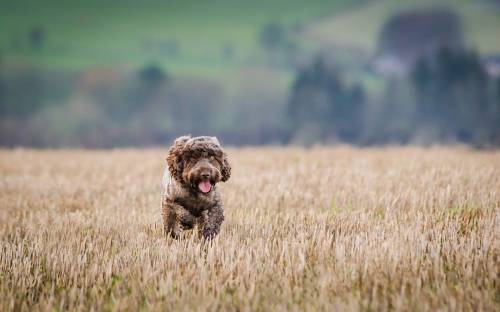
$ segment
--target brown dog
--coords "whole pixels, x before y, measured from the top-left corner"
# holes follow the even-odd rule
[[[221,225],[224,219],[222,203],[216,185],[220,181],[224,182],[228,180],[232,171],[226,154],[223,150],[217,138],[204,136],[198,137],[183,136],[177,138],[169,150],[167,158],[168,166],[165,170],[163,182],[162,214],[165,232],[175,238],[179,237],[180,230],[192,229],[196,224],[200,235],[210,240],[219,233]]]

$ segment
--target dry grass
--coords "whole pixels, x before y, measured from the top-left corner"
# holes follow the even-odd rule
[[[221,235],[210,245],[204,245],[193,235],[177,241],[165,238],[161,230],[159,185],[162,173],[164,150],[73,151],[0,150],[0,244],[0,310],[173,310],[332,310],[387,310],[499,310],[500,304],[500,151],[473,151],[462,148],[417,148],[355,149],[341,147],[333,149],[252,149],[230,150],[234,171],[232,179],[221,188],[227,214]]]

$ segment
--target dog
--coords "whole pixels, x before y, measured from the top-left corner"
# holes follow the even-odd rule
[[[217,182],[225,182],[230,178],[231,168],[227,155],[216,137],[202,136],[197,137],[183,136],[176,139],[168,152],[167,163],[162,182],[162,217],[165,232],[174,238],[178,238],[182,230],[192,229],[196,226],[201,237],[210,240],[219,234],[221,225],[224,220],[224,214],[222,202],[217,187]]]

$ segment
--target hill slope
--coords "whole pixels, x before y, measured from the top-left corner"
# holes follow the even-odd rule
[[[271,22],[276,22],[290,28],[304,29],[302,38],[313,44],[331,44],[361,48],[370,51],[374,49],[379,31],[384,22],[397,11],[433,5],[450,7],[462,16],[467,40],[483,53],[500,52],[500,43],[497,33],[500,28],[500,8],[486,1],[444,0],[437,1],[393,0],[366,1],[362,0],[339,0],[333,1],[317,0],[305,2],[296,0],[258,1],[236,1],[224,0],[202,1],[161,1],[157,0],[108,2],[94,0],[74,2],[51,0],[42,2],[33,0],[24,0],[13,2],[0,1],[0,59],[28,62],[53,68],[79,69],[103,65],[136,67],[153,62],[165,66],[169,71],[200,74],[228,72],[245,64],[255,64],[261,62],[258,36],[263,27]],[[43,31],[43,43],[38,50],[30,46],[30,34],[35,28]]]
[[[368,50],[374,50],[379,31],[387,19],[397,12],[416,8],[439,7],[447,7],[456,12],[462,18],[466,39],[470,45],[478,48],[481,53],[500,53],[500,37],[497,33],[500,29],[500,6],[487,1],[443,0],[425,0],[421,1],[409,0],[383,0],[373,1],[356,7],[349,11],[339,15],[325,18],[310,25],[304,32],[304,37],[314,42],[322,44],[334,44],[342,46],[350,46],[361,47]]]
[[[335,15],[343,9],[351,6],[353,2],[345,0],[329,1],[319,0],[304,2],[296,0],[259,1],[234,1],[226,0],[204,1],[161,1],[157,0],[108,2],[94,0],[75,2],[51,0],[44,2],[29,0],[8,3],[0,2],[0,50],[3,55],[53,66],[77,69],[98,64],[121,64],[134,65],[152,61],[162,63],[176,69],[203,71],[223,67],[228,67],[247,62],[256,55],[258,46],[257,37],[263,26],[271,22],[277,22],[285,25],[302,24],[320,16]],[[36,28],[42,29],[45,35],[42,49],[34,52],[29,43],[29,32]]]

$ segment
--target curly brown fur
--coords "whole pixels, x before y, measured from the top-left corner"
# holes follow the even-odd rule
[[[168,166],[164,173],[163,184],[162,214],[165,231],[173,237],[178,237],[181,230],[193,229],[197,225],[199,234],[207,239],[211,239],[219,233],[221,225],[224,219],[222,202],[217,187],[217,183],[227,181],[231,173],[231,168],[226,154],[215,137],[197,137],[183,136],[175,140],[168,153],[167,160]]]

